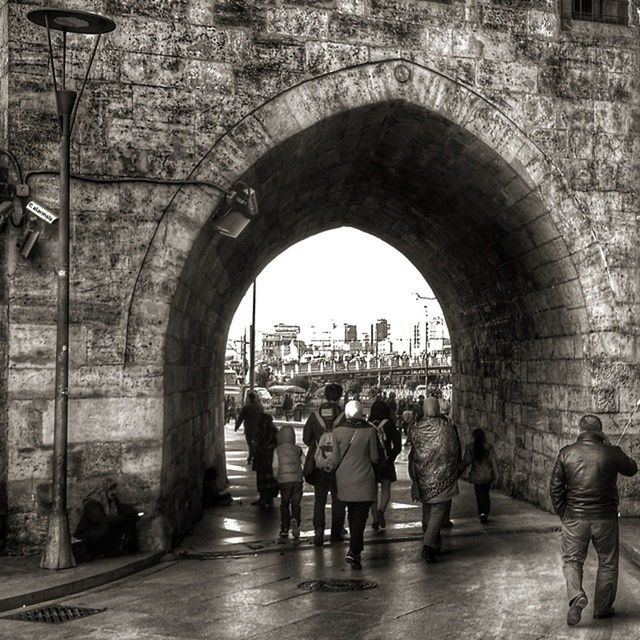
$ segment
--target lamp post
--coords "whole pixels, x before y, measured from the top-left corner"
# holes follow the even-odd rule
[[[425,365],[425,395],[428,395],[428,381],[429,373],[428,375],[429,363],[429,315],[428,302],[438,299],[434,296],[424,296],[417,292],[413,292],[417,300],[424,300],[425,304],[423,305],[425,312],[425,353],[424,357]]]
[[[255,325],[256,321],[256,280],[254,280],[253,285],[252,308],[252,321],[250,327],[250,353],[249,376],[250,391],[254,392],[255,384],[255,351],[256,353],[255,342],[256,329]]]
[[[46,8],[29,12],[27,16],[30,21],[47,29],[49,56],[57,109],[60,125],[60,207],[58,225],[57,284],[57,320],[54,431],[52,505],[46,542],[40,567],[46,569],[63,569],[75,566],[71,545],[67,509],[67,463],[68,407],[69,333],[69,270],[70,218],[70,142],[77,111],[102,34],[113,31],[116,25],[111,19],[94,13],[73,10]],[[79,94],[66,88],[67,33],[92,35],[96,36]],[[62,64],[59,89],[56,73],[51,30],[61,31]]]

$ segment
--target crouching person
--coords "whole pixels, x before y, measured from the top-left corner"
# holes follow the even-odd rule
[[[79,561],[87,561],[99,557],[107,557],[135,553],[138,549],[138,539],[136,525],[139,516],[137,510],[133,506],[120,502],[117,493],[117,482],[112,479],[106,479],[99,487],[90,492],[84,500],[80,520],[73,536],[82,541],[82,546],[77,556]]]

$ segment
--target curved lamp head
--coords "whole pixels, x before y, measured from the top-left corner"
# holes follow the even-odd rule
[[[43,8],[30,11],[27,15],[28,20],[35,24],[46,28],[49,51],[49,59],[58,109],[58,114],[70,112],[69,136],[73,127],[78,106],[84,90],[102,34],[112,32],[116,27],[115,22],[109,18],[96,13],[83,11],[58,8]],[[75,92],[66,91],[67,41],[67,33],[91,35],[97,35],[77,100]],[[62,53],[61,89],[59,93],[57,81],[51,34],[51,30],[62,31],[61,47]]]
[[[97,35],[112,32],[116,27],[115,22],[109,18],[96,13],[83,11],[52,8],[41,8],[43,9],[32,10],[27,14],[27,18],[33,23],[47,28],[66,32]]]

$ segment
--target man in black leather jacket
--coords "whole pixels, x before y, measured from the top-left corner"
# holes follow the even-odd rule
[[[563,567],[569,601],[567,624],[574,625],[580,621],[582,610],[587,606],[587,598],[582,586],[583,565],[587,554],[589,542],[592,539],[598,558],[598,569],[596,581],[594,603],[594,618],[607,618],[614,615],[613,603],[615,599],[617,586],[619,541],[618,534],[618,502],[617,475],[632,476],[638,471],[637,464],[618,447],[610,445],[603,433],[601,420],[595,415],[584,415],[580,421],[577,442],[563,448],[559,454],[553,470],[550,486],[551,499],[555,512],[562,518],[562,531],[561,535]]]

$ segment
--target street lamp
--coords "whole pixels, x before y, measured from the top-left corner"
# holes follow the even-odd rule
[[[69,271],[70,209],[70,141],[77,111],[102,34],[113,31],[117,27],[111,19],[98,14],[82,11],[51,8],[45,8],[29,12],[26,17],[35,24],[46,28],[52,77],[60,126],[60,207],[58,225],[57,286],[57,323],[53,466],[52,508],[45,547],[40,566],[45,569],[62,569],[76,566],[72,551],[67,510],[67,462],[68,406],[69,334]],[[67,33],[95,35],[95,40],[79,94],[66,88]],[[62,64],[59,89],[56,73],[51,30],[62,31]]]

